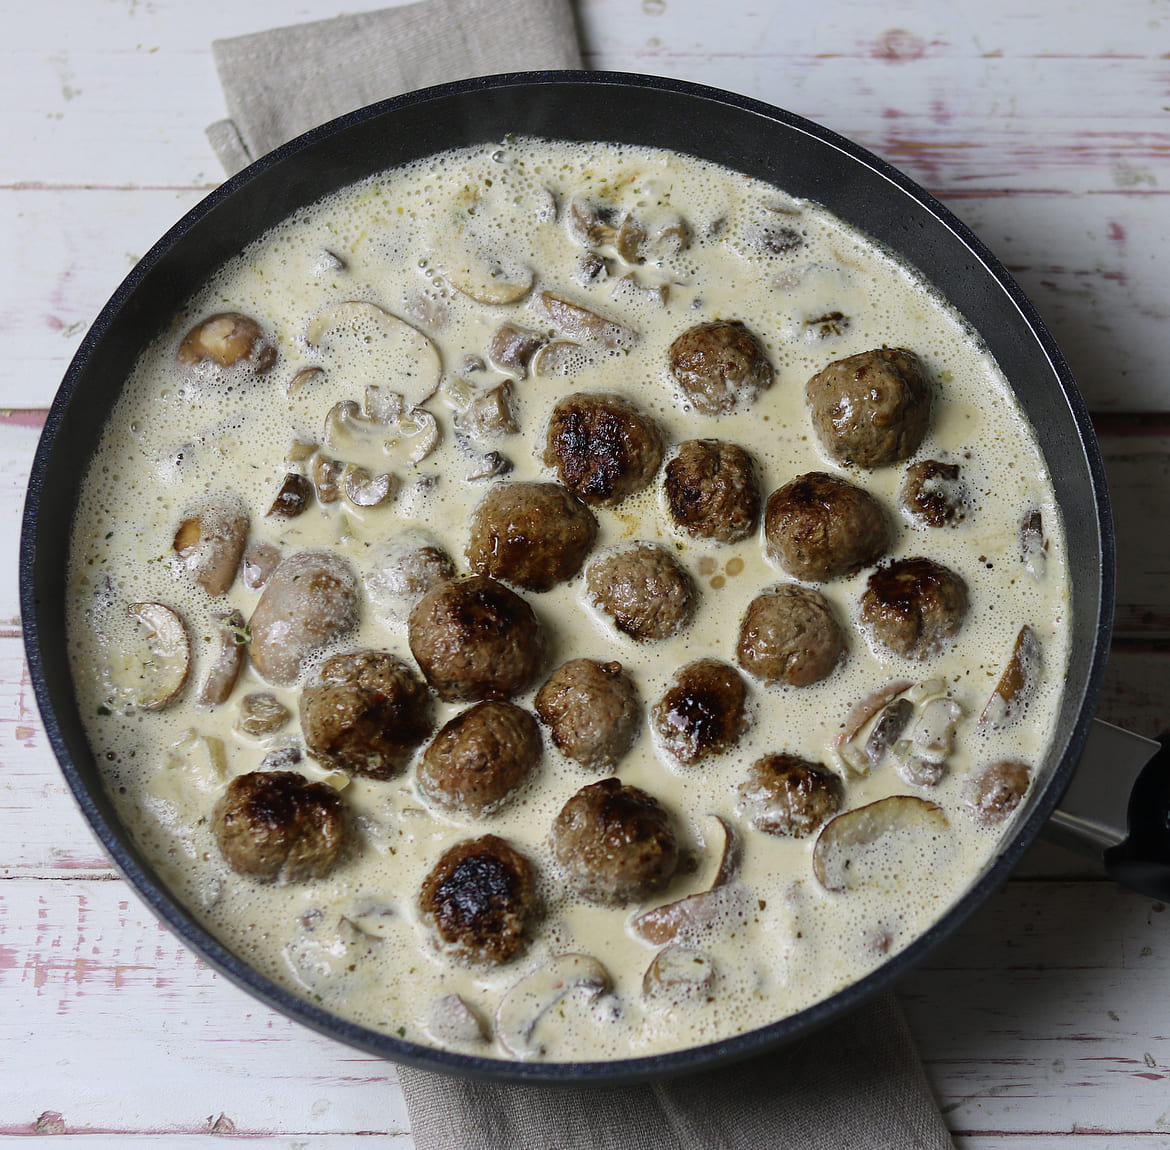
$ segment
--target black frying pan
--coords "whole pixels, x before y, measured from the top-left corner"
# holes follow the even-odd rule
[[[407,95],[356,111],[280,147],[219,187],[159,241],[120,286],[85,337],[55,399],[35,458],[24,516],[20,563],[23,626],[30,672],[50,741],[81,808],[122,873],[162,920],[212,965],[267,1004],[321,1032],[379,1056],[451,1073],[516,1080],[613,1082],[683,1072],[740,1058],[807,1033],[893,981],[954,929],[1003,881],[1052,812],[1071,776],[1087,734],[1107,655],[1113,599],[1113,543],[1102,465],[1086,411],[1063,358],[1030,303],[1005,270],[962,223],[902,174],[856,145],[795,115],[722,91],[658,78],[605,73],[565,72],[508,75],[461,82]],[[1073,632],[1067,686],[1052,747],[1009,839],[992,866],[937,924],[875,972],[795,1016],[718,1043],[653,1057],[601,1063],[515,1063],[437,1051],[353,1025],[296,997],[246,966],[196,923],[170,894],[117,819],[88,746],[72,688],[65,638],[65,577],[71,521],[84,469],[119,390],[141,352],[197,287],[224,261],[296,209],[373,172],[441,150],[502,138],[506,133],[663,146],[726,165],[820,203],[914,265],[982,334],[1035,428],[1064,514],[1070,566]]]

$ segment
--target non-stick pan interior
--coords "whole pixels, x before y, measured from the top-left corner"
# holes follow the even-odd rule
[[[208,959],[264,1000],[308,1024],[380,1055],[443,1069],[486,1076],[609,1081],[679,1071],[734,1058],[802,1033],[887,983],[967,914],[1004,876],[1056,804],[1080,751],[1103,668],[1112,599],[1112,546],[1100,463],[1085,412],[1059,353],[1019,289],[967,230],[907,179],[853,144],[788,113],[721,92],[660,79],[593,73],[552,73],[475,80],[412,94],[361,110],[295,140],[223,185],[165,236],[129,276],[94,324],[71,366],[49,417],[30,483],[21,553],[22,608],[30,669],[51,742],[78,800],[117,863],[160,916]],[[449,148],[501,139],[510,134],[634,143],[674,149],[730,166],[821,203],[914,265],[976,328],[1012,384],[1038,434],[1065,518],[1070,553],[1074,629],[1068,684],[1055,743],[1028,811],[997,864],[941,923],[871,976],[808,1011],[749,1035],[693,1051],[622,1063],[519,1065],[434,1052],[345,1023],[276,988],[241,964],[184,914],[133,847],[104,795],[75,704],[65,642],[65,575],[71,518],[84,470],[117,393],[140,353],[197,286],[228,258],[293,211],[350,182],[385,168]]]

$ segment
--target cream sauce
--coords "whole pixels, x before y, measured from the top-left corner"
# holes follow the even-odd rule
[[[352,1020],[417,1041],[509,1057],[498,1037],[438,1038],[431,1003],[459,993],[489,1028],[502,996],[525,974],[566,951],[594,955],[614,978],[613,992],[569,994],[534,1030],[530,1046],[552,1060],[614,1059],[679,1048],[750,1030],[814,1003],[873,969],[939,918],[993,858],[1002,831],[978,829],[964,811],[963,789],[972,769],[1003,756],[1037,764],[1051,735],[1067,654],[1068,603],[1063,537],[1043,459],[1002,375],[971,332],[912,272],[823,210],[737,173],[667,152],[510,139],[496,147],[450,153],[367,180],[297,214],[225,267],[142,357],[106,429],[75,521],[69,637],[82,713],[120,813],[181,899],[233,950],[274,980]],[[743,444],[755,457],[763,495],[810,469],[845,474],[880,498],[892,523],[891,557],[926,555],[957,569],[969,583],[971,608],[953,649],[917,665],[874,646],[857,623],[867,572],[820,587],[848,629],[848,657],[824,683],[794,690],[750,684],[752,727],[732,753],[683,769],[658,750],[647,727],[616,773],[666,804],[696,865],[648,907],[705,888],[715,868],[715,813],[740,827],[744,857],[723,923],[695,941],[715,972],[709,990],[677,1002],[644,1000],[641,977],[658,949],[636,938],[628,924],[640,910],[593,907],[563,892],[546,838],[556,811],[593,776],[558,753],[548,737],[537,779],[496,814],[472,823],[429,810],[409,771],[393,782],[338,779],[359,845],[325,880],[275,887],[234,876],[221,860],[207,823],[229,778],[256,769],[265,753],[295,740],[298,688],[269,688],[247,667],[227,704],[199,709],[193,699],[214,655],[214,618],[230,605],[249,617],[258,596],[239,581],[218,600],[196,587],[171,550],[178,521],[204,497],[231,491],[251,508],[251,536],[291,552],[309,546],[337,547],[369,581],[358,628],[339,647],[378,646],[410,659],[404,625],[378,592],[377,558],[401,531],[421,529],[442,543],[463,570],[469,512],[491,483],[473,480],[490,448],[512,460],[510,479],[550,478],[541,461],[544,425],[557,398],[576,390],[618,391],[660,421],[669,442],[712,436]],[[548,670],[573,657],[620,658],[650,710],[680,665],[706,653],[733,662],[739,618],[759,589],[790,580],[766,559],[760,535],[733,545],[701,544],[672,530],[658,482],[613,510],[598,510],[600,548],[628,539],[666,538],[702,590],[695,621],[675,640],[640,644],[620,635],[584,601],[582,577],[528,598],[551,636]],[[920,528],[898,513],[901,465],[865,473],[835,466],[819,448],[804,401],[805,380],[833,360],[885,344],[917,350],[938,385],[931,430],[915,458],[959,462],[973,507],[958,528]],[[884,857],[861,859],[872,880],[846,892],[825,890],[810,871],[815,839],[777,838],[752,829],[737,809],[737,787],[757,756],[782,749],[825,763],[842,773],[850,810],[891,794],[917,794],[942,806],[946,827]],[[498,970],[464,970],[439,957],[418,925],[415,898],[423,877],[449,844],[490,831],[508,839],[537,863],[547,909],[527,954]],[[442,433],[438,449],[412,464],[357,443],[328,454],[399,475],[398,495],[380,508],[314,504],[295,520],[265,519],[295,440],[321,443],[327,414],[341,400],[361,401],[370,382],[424,404]],[[514,380],[519,433],[465,450],[454,435],[454,415],[469,396],[510,376],[481,363],[501,321],[551,333],[538,294],[550,289],[641,334],[617,350],[586,346],[565,377]],[[942,782],[930,788],[906,784],[888,760],[865,776],[847,769],[833,745],[855,703],[893,679],[938,680],[963,710]],[[741,319],[760,337],[778,371],[775,385],[746,409],[717,417],[693,414],[668,374],[666,348],[683,329],[710,318]],[[127,603],[165,602],[186,620],[195,661],[182,699],[160,711],[135,710],[123,683],[141,645]],[[181,337],[204,315],[231,309],[255,316],[280,353],[266,375],[175,363]],[[650,257],[636,264],[603,247],[610,274],[582,283],[583,248],[565,221],[574,196],[633,212],[650,238]],[[1041,687],[1022,720],[1000,731],[977,731],[977,720],[1025,622],[1038,634],[1045,662]],[[295,715],[290,728],[261,740],[234,731],[242,695],[271,689]],[[376,304],[412,327],[329,333],[323,312],[353,299]],[[1037,579],[1020,563],[1018,525],[1028,508],[1040,508],[1048,541],[1046,569]],[[788,228],[799,242],[778,253],[760,241],[766,229]],[[480,294],[522,292],[515,303],[477,303],[451,281]],[[288,382],[309,366],[325,369],[293,390]],[[316,778],[328,774],[307,758],[297,768]],[[676,243],[678,220],[689,228],[690,243]],[[440,724],[459,709],[440,704]]]

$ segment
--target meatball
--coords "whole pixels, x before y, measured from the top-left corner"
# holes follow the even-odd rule
[[[346,838],[343,804],[338,792],[326,783],[310,781],[298,773],[289,771],[257,771],[234,777],[212,813],[212,831],[225,860],[235,872],[264,881],[299,881],[323,877],[337,861]]]
[[[669,815],[654,797],[636,787],[623,785],[619,779],[611,777],[584,787],[569,799],[553,822],[552,841],[554,856],[572,890],[590,901],[606,905],[620,905],[638,901],[664,888],[676,871],[680,850]]]
[[[817,591],[795,585],[782,585],[764,591],[749,604],[740,628],[737,649],[737,661],[744,670],[769,685],[776,683],[799,687],[807,686],[826,678],[834,669],[845,651],[844,634],[827,600]]]
[[[907,515],[915,522],[931,527],[955,526],[965,518],[967,507],[966,489],[960,478],[959,465],[926,459],[907,468],[901,494],[902,505]]]
[[[667,463],[664,474],[664,489],[671,516],[678,527],[693,537],[730,543],[742,540],[753,531],[759,513],[760,495],[752,459],[743,448],[735,444],[712,439],[688,440],[679,445],[676,455]]]
[[[405,620],[419,599],[435,586],[456,576],[455,565],[440,545],[426,533],[418,530],[407,530],[374,547],[364,582],[370,600],[394,620]]]
[[[969,779],[965,794],[965,798],[970,816],[979,826],[990,827],[1002,822],[1016,809],[1029,787],[1031,771],[1025,763],[1013,760],[991,762]]]
[[[413,750],[432,730],[431,699],[426,687],[404,662],[387,652],[364,650],[330,657],[322,665],[317,683],[302,690],[300,701],[301,724],[308,753],[328,767],[381,780],[394,777],[404,769]]]
[[[629,750],[637,736],[641,720],[641,707],[636,689],[618,661],[602,663],[592,659],[582,658],[567,662],[555,671],[536,695],[535,710],[541,720],[549,729],[554,743],[567,757],[590,769],[611,769]]]
[[[883,348],[865,352],[831,363],[807,382],[806,395],[816,432],[825,451],[836,461],[870,469],[904,460],[917,449],[928,429],[931,405],[931,385],[916,353],[903,349]]]
[[[556,468],[562,483],[587,504],[613,506],[650,484],[663,456],[663,437],[656,423],[621,396],[611,393],[576,393],[563,399],[555,406],[548,425],[544,463]]]
[[[755,828],[772,835],[799,838],[809,836],[839,811],[844,797],[844,785],[839,776],[821,764],[808,761],[789,753],[765,755],[754,763],[745,782],[739,785],[740,809]]]
[[[538,482],[501,483],[490,490],[473,513],[466,555],[472,570],[535,592],[544,592],[576,575],[595,540],[598,527],[594,515],[580,499],[559,484]]]
[[[741,321],[714,321],[692,327],[676,338],[669,349],[670,372],[699,413],[710,415],[724,414],[752,404],[760,391],[770,387],[774,379],[774,369],[758,339]]]
[[[424,880],[419,895],[418,905],[422,922],[429,929],[441,950],[454,960],[473,965],[502,964],[519,954],[527,944],[530,927],[538,911],[535,870],[529,860],[496,835],[489,835],[461,842],[446,850]]]
[[[619,630],[638,640],[653,640],[666,638],[682,630],[690,621],[695,609],[697,593],[690,575],[663,547],[647,542],[635,542],[591,561],[586,570],[586,584],[591,599],[599,610],[611,617]]]
[[[487,576],[469,575],[437,585],[418,602],[409,617],[409,645],[427,681],[443,699],[451,701],[510,696],[526,688],[540,671],[546,649],[543,631],[528,603],[511,590]]]
[[[877,500],[868,492],[841,478],[822,472],[812,472],[798,477],[772,493],[766,505],[764,530],[769,555],[789,574],[799,579],[820,582],[849,577],[877,561],[889,546],[889,528],[885,514]]]
[[[748,725],[746,706],[747,694],[745,682],[735,669],[720,660],[707,657],[689,663],[677,672],[671,685],[653,709],[652,722],[664,748],[682,764],[693,765],[708,757],[724,753],[732,748]]]
[[[496,811],[529,776],[539,761],[542,747],[538,724],[530,713],[507,701],[490,700],[478,703],[457,715],[442,728],[424,752],[417,771],[420,788],[432,803],[447,812],[479,817]]]
[[[921,660],[943,651],[961,627],[968,608],[968,587],[960,575],[941,564],[926,558],[911,558],[893,562],[877,570],[870,576],[861,601],[861,620],[872,628],[874,638],[895,653],[914,660]]]

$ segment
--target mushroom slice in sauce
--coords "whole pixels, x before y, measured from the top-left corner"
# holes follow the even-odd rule
[[[350,463],[343,473],[342,487],[347,501],[357,508],[377,507],[388,501],[396,492],[398,485],[396,477],[388,473],[372,474],[365,468]]]
[[[550,291],[540,293],[540,303],[547,316],[560,333],[571,340],[585,344],[601,344],[610,349],[628,347],[640,338],[640,333],[620,322],[605,318]]]
[[[243,505],[234,499],[226,498],[209,502],[185,517],[176,531],[173,541],[173,548],[183,565],[201,587],[214,597],[224,594],[234,582],[247,539],[249,516]]]
[[[251,737],[264,738],[282,729],[292,718],[291,712],[272,692],[254,692],[244,696],[240,703],[240,712],[233,726],[237,732]]]
[[[1043,654],[1040,642],[1033,629],[1025,623],[1018,633],[1011,656],[980,717],[980,725],[994,729],[1009,726],[1020,718],[1036,693],[1043,668]]]
[[[1037,507],[1026,512],[1021,521],[1019,531],[1020,559],[1026,569],[1037,581],[1043,578],[1046,571],[1049,542],[1044,533],[1042,514]]]
[[[672,1004],[708,997],[715,979],[715,965],[711,957],[702,951],[679,944],[672,944],[659,951],[646,970],[642,982],[642,993],[646,999],[668,1002]]]
[[[532,357],[547,341],[547,337],[541,334],[506,321],[494,333],[488,346],[488,357],[497,367],[522,379],[526,378]]]
[[[864,889],[895,893],[905,889],[904,881],[927,875],[936,865],[949,861],[952,845],[949,823],[942,809],[935,803],[910,795],[894,795],[836,816],[821,831],[813,851],[813,872],[825,890],[837,892]]]
[[[144,634],[146,649],[143,658],[136,663],[132,675],[134,679],[129,692],[130,703],[134,708],[144,710],[161,710],[176,700],[182,691],[189,673],[191,660],[189,635],[181,617],[171,608],[155,601],[130,604],[129,612],[138,622]]]
[[[243,617],[237,609],[221,617],[215,641],[218,645],[214,661],[200,688],[197,702],[203,706],[215,706],[225,702],[234,688],[243,665],[246,651],[247,633]]]
[[[534,1059],[545,1053],[545,1045],[534,1033],[540,1021],[570,994],[581,991],[589,1002],[612,990],[613,980],[606,968],[595,957],[577,953],[561,954],[516,983],[502,998],[496,1014],[496,1030],[501,1043],[509,1053],[520,1059]]]
[[[276,361],[277,351],[264,337],[259,324],[254,318],[237,312],[224,312],[207,317],[188,332],[179,347],[176,358],[184,364],[210,363],[223,368],[231,367],[242,361],[249,361],[259,375],[269,370]]]
[[[286,475],[265,517],[289,519],[299,516],[306,510],[313,495],[313,486],[310,480],[301,474],[291,472]]]
[[[593,353],[588,349],[572,341],[560,339],[552,341],[544,345],[535,353],[531,362],[532,371],[535,376],[545,378],[555,378],[573,376],[588,367],[593,361]]]
[[[418,406],[407,407],[404,397],[398,393],[381,394],[376,405],[367,404],[365,413],[354,400],[341,401],[331,408],[326,418],[324,438],[327,444],[350,461],[366,466],[375,473],[388,463],[402,467],[419,463],[432,453],[439,443],[440,434],[437,422],[432,413]]]
[[[465,999],[457,994],[450,994],[433,1000],[428,1007],[424,1024],[425,1029],[436,1042],[446,1046],[454,1046],[483,1043],[488,1039],[487,1029],[483,1021]]]
[[[306,344],[330,353],[343,377],[359,383],[371,378],[393,380],[394,389],[403,395],[407,406],[413,407],[429,397],[438,387],[442,369],[441,359],[436,345],[414,326],[372,303],[360,301],[344,301],[326,307],[313,318],[306,331]]]

